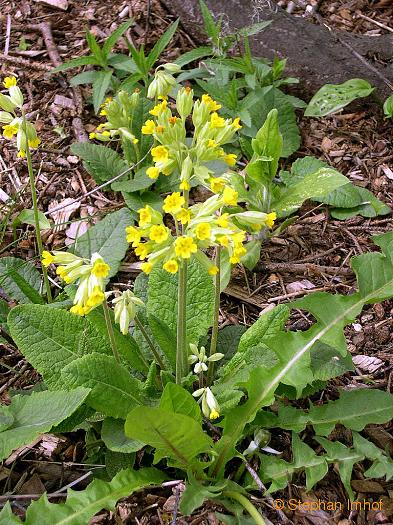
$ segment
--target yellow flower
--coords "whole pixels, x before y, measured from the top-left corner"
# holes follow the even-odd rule
[[[246,236],[244,231],[240,231],[236,233],[235,232],[232,236],[232,239],[235,244],[240,244],[244,241]]]
[[[211,139],[209,139],[207,145],[208,148],[214,148],[218,146],[217,142],[215,140]]]
[[[110,132],[107,130],[106,130],[102,132],[102,136],[110,136]]]
[[[210,112],[216,111],[220,109],[222,106],[212,99],[208,94],[204,94],[203,96],[202,94],[202,100],[206,105],[207,103]]]
[[[227,235],[220,235],[222,236],[217,236],[217,240],[221,246],[228,247],[229,245],[229,239]]]
[[[3,82],[3,86],[7,89],[8,89],[13,86],[17,85],[17,79],[13,76],[9,77],[5,77]]]
[[[155,124],[153,120],[147,120],[141,128],[142,134],[149,135],[154,133],[155,129]]]
[[[175,252],[177,256],[188,260],[193,252],[194,254],[197,250],[197,246],[194,242],[192,238],[193,237],[183,236],[177,238],[175,242]]]
[[[132,243],[133,247],[135,247],[140,243],[141,239],[141,235],[139,231],[134,227],[130,226],[126,228],[126,234],[127,234],[126,238],[127,242]]]
[[[233,254],[237,257],[241,257],[247,253],[247,252],[246,248],[242,245],[235,247]]]
[[[26,154],[24,150],[19,150],[18,154],[17,155],[18,158],[25,158]]]
[[[183,196],[181,196],[180,192],[176,192],[169,195],[167,196],[164,201],[163,209],[165,213],[169,213],[176,214],[180,212],[181,208],[184,204],[185,200]]]
[[[176,218],[180,223],[184,225],[190,222],[191,216],[191,215],[188,209],[184,209],[184,208],[180,210],[180,211],[176,216]]]
[[[167,101],[165,100],[163,100],[163,101],[155,106],[154,107],[151,111],[149,111],[150,114],[157,117],[160,113],[166,109],[167,105]]]
[[[163,132],[165,128],[161,125],[158,125],[156,128],[156,133],[161,133]]]
[[[159,168],[155,167],[149,167],[148,169],[147,167],[146,174],[147,174],[149,178],[153,179],[157,179],[159,175],[160,171]]]
[[[234,119],[232,123],[232,126],[236,128],[234,129],[238,129],[237,130],[242,128],[242,126],[240,124],[240,118],[238,117]]]
[[[146,259],[150,252],[150,250],[147,246],[146,243],[139,243],[137,247],[135,249],[135,253],[141,260]]]
[[[151,271],[153,267],[153,264],[150,262],[146,262],[141,264],[141,269],[144,273],[149,274]]]
[[[229,224],[229,223],[228,219],[229,215],[228,213],[224,213],[216,219],[216,224],[221,227],[223,228],[227,228]]]
[[[215,177],[217,178],[212,177],[209,182],[210,182],[210,187],[213,193],[217,193],[221,192],[225,184],[225,180],[224,179],[220,177]]]
[[[174,259],[172,259],[168,261],[163,265],[163,269],[170,273],[174,274],[177,273],[178,269],[178,264],[176,260]]]
[[[104,301],[105,297],[104,293],[103,292],[99,286],[95,286],[91,294],[88,298],[86,304],[87,306],[91,308],[96,306],[100,304]]]
[[[212,275],[213,276],[217,274],[219,270],[219,268],[218,267],[214,265],[215,266],[211,266],[208,271],[209,275]]]
[[[77,315],[84,316],[86,312],[85,313],[85,309],[83,306],[76,304],[78,305],[74,305],[70,308],[70,312]]]
[[[110,269],[110,266],[103,261],[103,259],[99,259],[94,262],[91,272],[95,277],[99,278],[103,278],[107,277],[108,274]]]
[[[270,228],[272,228],[276,219],[277,219],[277,214],[274,212],[272,212],[268,214],[266,220],[265,219],[266,225]]]
[[[163,225],[153,225],[150,230],[149,234],[149,238],[159,244],[167,240],[168,238],[168,229]]]
[[[104,123],[100,123],[97,127],[96,130],[99,131],[104,128],[105,124]]]
[[[235,166],[237,157],[237,155],[233,154],[229,154],[225,155],[224,159],[223,159],[225,163],[232,167]]]
[[[159,145],[161,146],[157,146],[151,150],[151,154],[154,162],[165,161],[168,159],[169,152],[167,148],[165,146]]]
[[[105,116],[107,115],[107,111],[104,109],[102,109],[99,114],[101,116]]]
[[[18,127],[16,126],[10,125],[7,125],[3,126],[3,136],[7,139],[12,139],[12,138],[18,131]]]
[[[209,416],[210,420],[214,420],[218,418],[220,416],[218,412],[215,409],[211,410],[211,411]]]
[[[133,144],[138,144],[139,143],[139,139],[135,138],[132,140]]]
[[[169,123],[172,125],[176,124],[177,120],[178,120],[176,116],[173,116],[169,118]]]
[[[47,267],[54,262],[54,256],[48,251],[43,251],[42,254],[42,264],[46,267]]]
[[[215,112],[213,112],[211,116],[210,123],[211,127],[214,128],[220,128],[225,126],[225,119],[221,117]]]
[[[37,148],[40,145],[41,141],[38,136],[37,138],[28,141],[28,143],[29,147],[33,148]]]
[[[151,223],[152,217],[151,212],[148,206],[146,205],[145,207],[138,210],[139,216],[139,226],[143,227],[144,226],[150,223]]]
[[[206,223],[201,223],[196,226],[195,232],[196,236],[199,240],[205,240],[210,238],[211,232],[211,228],[210,224]]]
[[[224,202],[226,205],[235,206],[237,205],[238,193],[238,192],[233,189],[229,186],[225,186],[223,193],[223,198]]]
[[[184,191],[188,191],[190,189],[190,185],[188,181],[185,180],[180,183],[179,188]]]
[[[90,134],[89,132],[89,139],[95,139],[97,135],[96,134],[95,132],[91,132]]]

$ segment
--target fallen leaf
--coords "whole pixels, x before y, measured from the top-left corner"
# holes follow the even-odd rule
[[[287,285],[286,288],[287,293],[293,293],[301,291],[315,288],[315,285],[305,278],[304,280],[294,282]]]
[[[68,221],[70,217],[80,206],[80,202],[74,202],[74,200],[70,198],[67,198],[60,202],[55,201],[51,202],[48,208],[49,214],[52,218],[54,220],[55,226],[53,230],[54,232],[63,230],[67,228],[67,224],[63,224]],[[56,211],[50,212],[51,209],[57,210]],[[61,207],[61,209],[56,209]]]
[[[362,371],[368,373],[373,373],[380,369],[383,365],[383,361],[376,357],[365,355],[355,355],[352,359],[355,366],[359,368]]]

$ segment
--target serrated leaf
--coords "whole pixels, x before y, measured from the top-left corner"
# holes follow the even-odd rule
[[[253,370],[244,386],[248,392],[248,401],[227,414],[224,420],[224,437],[216,444],[217,458],[211,470],[213,476],[222,473],[227,458],[234,454],[234,446],[242,434],[245,424],[253,419],[256,413],[261,407],[270,405],[274,400],[274,393],[280,383],[302,388],[314,378],[309,367],[311,349],[318,340],[338,350],[341,355],[346,355],[346,345],[343,329],[346,324],[353,322],[365,304],[374,303],[393,296],[393,266],[392,261],[393,231],[373,238],[376,244],[381,247],[383,253],[373,252],[351,259],[358,281],[359,291],[349,296],[333,295],[317,292],[292,303],[292,307],[305,309],[315,317],[317,322],[305,332],[280,332],[274,338],[262,342],[275,353],[280,362],[268,369],[260,367]]]
[[[187,271],[187,305],[186,309],[187,327],[187,339],[189,343],[198,343],[199,338],[206,334],[212,323],[214,299],[214,288],[212,280],[203,266],[194,259],[188,266]],[[176,333],[177,321],[177,301],[178,287],[177,282],[178,276],[170,274],[161,268],[155,267],[149,277],[149,285],[147,306],[147,310],[166,323],[166,324],[173,333]]]
[[[7,501],[4,506],[0,513],[0,524],[3,525],[21,525],[23,522],[20,520],[21,519],[12,513],[12,509],[10,503],[10,501]]]
[[[159,407],[169,412],[186,415],[201,424],[202,420],[201,411],[199,406],[194,397],[189,392],[179,385],[172,383],[168,383],[165,387],[161,397]]]
[[[114,510],[116,502],[122,498],[128,496],[134,492],[150,485],[160,485],[165,479],[164,475],[155,468],[144,468],[137,471],[129,469],[120,471],[109,483],[96,478],[84,491],[74,491],[70,488],[67,492],[67,499],[65,503],[57,504],[50,503],[45,494],[37,501],[33,502],[28,508],[26,515],[25,525],[78,525],[88,522],[93,515],[103,509]]]
[[[86,143],[73,143],[71,146],[72,153],[78,156],[83,160],[84,166],[90,175],[100,184],[109,180],[115,177],[126,170],[127,170],[128,166],[119,154],[112,149],[105,146],[84,142]]]
[[[111,354],[111,349],[103,338],[87,319],[72,314],[64,310],[53,308],[49,306],[33,305],[20,305],[11,310],[8,319],[9,327],[11,335],[17,345],[19,350],[43,377],[48,387],[53,389],[64,387],[61,377],[61,370],[69,363],[88,353],[99,351],[103,353]]]
[[[0,259],[0,286],[11,299],[21,303],[36,303],[43,304],[44,301],[40,294],[41,284],[41,275],[32,263],[15,257],[4,257]]]
[[[78,388],[71,391],[60,391],[52,392],[48,391],[40,392],[34,392],[28,396],[14,396],[8,410],[13,417],[12,425],[6,430],[0,433],[0,460],[6,458],[12,451],[23,445],[28,444],[41,434],[49,431],[52,427],[71,415],[83,402],[89,393],[89,389],[83,388]]]
[[[381,478],[385,477],[388,482],[393,476],[393,460],[389,457],[379,448],[356,432],[353,432],[353,447],[355,451],[373,461],[373,464],[364,473],[367,478]]]
[[[63,368],[61,372],[62,382],[72,388],[79,386],[84,386],[92,390],[86,401],[87,404],[96,410],[115,418],[125,418],[128,413],[133,407],[142,403],[141,393],[142,387],[141,383],[136,379],[130,375],[127,369],[118,364],[113,357],[96,353],[91,353],[73,361]]]
[[[117,419],[110,417],[104,419],[102,424],[101,437],[108,449],[117,452],[130,453],[139,451],[146,444],[144,443],[127,437],[124,430],[125,420],[121,419]]]
[[[361,98],[369,96],[375,88],[374,88],[366,81],[362,79],[352,79],[337,85],[331,84],[327,84],[318,90],[309,103],[303,115],[313,117],[318,117],[325,116],[341,109],[357,98]]]
[[[110,267],[109,277],[114,276],[117,272],[127,250],[128,246],[126,239],[125,229],[131,222],[130,212],[127,208],[123,208],[108,215],[78,238],[75,244],[71,247],[70,251],[82,257],[90,258],[93,253],[98,252]]]
[[[125,428],[125,432],[127,436],[144,442],[155,448],[155,462],[159,462],[162,458],[167,457],[174,461],[174,464],[184,469],[197,468],[197,458],[199,454],[210,451],[212,443],[211,439],[202,429],[199,423],[190,417],[160,408],[138,407],[131,411],[127,417]]]
[[[131,193],[123,192],[122,195],[126,204],[129,209],[135,213],[136,218],[138,209],[145,207],[147,205],[151,206],[154,209],[161,211],[163,202],[161,197],[155,193],[151,191],[146,191],[142,193],[137,192]]]

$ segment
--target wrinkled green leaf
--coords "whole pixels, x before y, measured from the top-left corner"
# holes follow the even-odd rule
[[[13,257],[4,257],[0,259],[0,286],[11,299],[21,303],[39,303],[43,305],[44,301],[40,294],[41,284],[41,277],[39,272],[31,262]]]
[[[126,170],[129,167],[118,153],[112,149],[106,146],[94,144],[85,142],[71,144],[71,152],[82,159],[85,168],[98,184],[105,182],[115,177]]]

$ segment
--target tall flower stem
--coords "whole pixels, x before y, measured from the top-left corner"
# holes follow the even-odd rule
[[[176,383],[181,384],[182,379],[186,374],[188,362],[188,357],[186,337],[186,307],[187,277],[187,263],[184,259],[180,266],[178,274],[178,299],[177,332],[176,366]]]
[[[42,260],[43,245],[40,228],[39,219],[39,215],[35,182],[35,180],[32,162],[30,148],[28,144],[26,120],[24,112],[22,113],[23,119],[23,126],[27,144],[26,147],[26,157],[29,177],[32,199],[33,208],[34,216],[35,230],[38,249],[41,262]],[[41,263],[43,278],[46,291],[47,299],[48,303],[52,303],[52,295],[46,267]]]
[[[120,357],[117,348],[112,323],[109,310],[110,310],[107,302],[105,298],[102,304],[103,304],[103,308],[106,326],[108,334],[113,355],[117,363],[120,364]]]
[[[214,283],[215,295],[213,317],[212,333],[211,338],[210,349],[209,354],[210,356],[216,353],[218,336],[219,309],[220,305],[220,263],[221,247],[216,247],[215,264],[217,266],[218,270],[214,278]],[[213,379],[214,369],[214,363],[213,361],[209,363],[207,378],[207,386],[211,385]]]
[[[222,493],[223,496],[237,501],[250,515],[254,520],[257,525],[266,525],[266,522],[256,508],[246,497],[239,493],[234,491],[226,491]]]
[[[152,341],[140,320],[139,320],[138,316],[135,316],[134,320],[136,325],[142,334],[146,341],[153,355],[155,360],[162,370],[166,369],[165,365],[161,357],[158,353]]]

